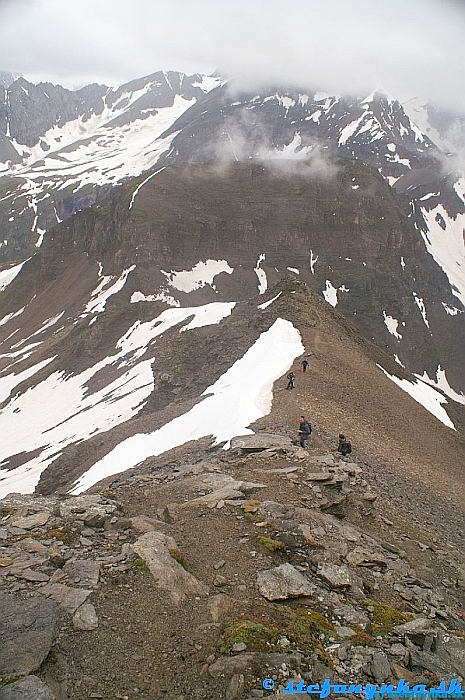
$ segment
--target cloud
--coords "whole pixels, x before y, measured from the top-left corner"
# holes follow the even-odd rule
[[[183,0],[48,0],[0,1],[0,68],[48,78],[70,85],[96,80],[116,84],[163,69],[190,72],[211,72],[218,68],[247,87],[268,83],[283,83],[323,89],[333,92],[361,94],[380,84],[402,101],[421,94],[445,105],[465,110],[463,37],[465,33],[465,13],[463,0],[289,0],[237,0],[227,3],[205,0],[188,3]]]

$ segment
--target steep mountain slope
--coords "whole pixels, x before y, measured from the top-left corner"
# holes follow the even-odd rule
[[[161,72],[136,80],[114,89],[99,85],[91,85],[74,92],[48,83],[33,85],[21,77],[0,94],[0,165],[0,173],[5,175],[0,181],[0,226],[3,232],[4,258],[14,259],[28,248],[39,246],[47,229],[77,211],[101,199],[124,178],[137,175],[151,167],[163,153],[169,150],[172,138],[159,138],[183,112],[204,96],[205,92],[220,84],[220,80],[199,75],[186,76],[179,73]]]
[[[4,434],[12,436],[2,444],[2,491],[39,489],[44,492],[87,487],[103,476],[97,467],[87,481],[74,482],[128,436],[160,430],[141,451],[130,443],[123,459],[116,453],[116,471],[184,442],[212,435],[220,442],[247,431],[249,424],[270,411],[271,385],[305,352],[320,358],[321,366],[315,365],[315,395],[310,381],[307,410],[314,411],[323,431],[334,434],[342,417],[349,430],[359,434],[360,450],[380,458],[390,446],[387,460],[419,478],[432,485],[441,471],[442,488],[459,493],[453,484],[464,477],[457,468],[463,458],[463,406],[449,399],[439,411],[444,396],[423,384],[430,405],[443,424],[406,396],[374,365],[377,360],[389,372],[407,380],[410,376],[384,354],[358,336],[356,328],[320,297],[315,251],[331,230],[334,239],[325,272],[340,257],[350,257],[361,289],[393,284],[392,262],[414,245],[407,235],[412,228],[390,189],[368,167],[341,162],[334,181],[302,177],[282,178],[259,164],[237,165],[227,174],[205,166],[167,168],[140,187],[124,186],[116,199],[102,203],[58,226],[2,293],[4,304],[2,355],[3,406],[0,423]],[[405,313],[421,334],[424,324],[400,269],[395,293],[405,296]],[[336,208],[340,227],[350,231],[354,206],[358,210],[357,236],[338,239],[332,211]],[[361,181],[350,206],[336,194],[349,188],[354,176]],[[265,355],[260,371],[244,359],[257,342],[254,352]],[[367,317],[377,309],[368,295],[346,292],[367,307]],[[231,420],[231,407],[243,393],[248,398]],[[370,223],[384,211],[384,224],[372,229]],[[316,297],[302,285],[304,281],[319,292]],[[423,446],[428,439],[434,445],[425,456]],[[215,401],[200,398],[205,391],[216,396]],[[386,328],[380,313],[378,327]],[[385,259],[385,268],[373,262]],[[350,250],[340,250],[350,240]]]
[[[216,164],[220,170],[232,163],[254,160],[276,171],[284,188],[297,172],[302,179],[319,178],[324,184],[308,193],[314,200],[313,211],[299,227],[312,227],[310,243],[304,250],[316,289],[357,323],[363,334],[388,350],[401,363],[458,399],[465,388],[463,370],[465,263],[463,232],[465,224],[464,181],[449,169],[457,161],[447,160],[437,144],[421,131],[399,102],[379,88],[364,99],[271,87],[254,94],[239,92],[215,78],[161,72],[115,89],[92,85],[74,94],[57,86],[32,86],[20,78],[5,93],[0,129],[8,149],[13,149],[17,165],[5,164],[5,176],[0,179],[0,225],[3,241],[0,253],[4,259],[18,262],[35,253],[52,225],[108,195],[116,184],[147,170],[139,185],[169,165],[195,162]],[[190,214],[183,212],[188,201],[170,201],[170,208],[180,210],[170,223],[170,238],[190,236],[190,230],[178,224]],[[286,245],[287,232],[292,230],[293,210],[284,208],[287,219],[277,232],[279,245]],[[375,247],[368,241],[379,235],[403,239],[402,246]],[[389,196],[371,171],[365,178],[363,164],[375,168],[400,198]],[[370,261],[352,257],[354,239],[373,253]],[[366,281],[367,266],[378,269],[376,285],[360,289],[359,281]],[[339,185],[337,161],[350,161],[343,169],[347,177],[344,190]],[[407,226],[408,234],[395,232],[400,209],[403,228],[407,216],[415,226]],[[274,238],[253,255],[267,254],[278,242]],[[245,199],[227,213],[229,219],[249,203]],[[173,269],[186,266],[174,254],[170,262]],[[205,202],[194,202],[208,221]],[[401,278],[401,289],[391,287],[391,278]],[[289,260],[288,266],[301,270],[301,261]],[[278,187],[262,196],[281,197]],[[275,219],[276,202],[269,202],[270,211]],[[460,133],[454,144],[460,150]],[[354,204],[365,211],[351,210]]]

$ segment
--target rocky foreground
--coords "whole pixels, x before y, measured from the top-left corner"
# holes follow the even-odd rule
[[[294,447],[287,437],[261,433],[234,441],[230,451],[177,450],[146,463],[141,469],[118,476],[100,492],[74,497],[42,497],[11,495],[1,502],[0,541],[0,699],[49,700],[100,698],[167,700],[276,697],[292,682],[355,684],[423,684],[428,687],[465,679],[465,557],[436,533],[429,532],[408,521],[408,493],[404,512],[390,519],[388,507],[366,481],[362,461],[346,461],[323,449]],[[266,677],[270,691],[262,688]]]

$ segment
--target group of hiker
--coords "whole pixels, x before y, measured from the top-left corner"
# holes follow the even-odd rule
[[[306,443],[312,433],[312,429],[311,425],[303,414],[300,418],[298,433],[298,437],[299,443],[302,448],[306,448]],[[342,432],[340,433],[337,451],[342,457],[348,456],[352,451],[351,443]],[[287,376],[288,383],[286,387],[287,390],[292,390],[295,386],[295,376],[294,372],[290,371]],[[302,372],[306,373],[309,363],[305,357],[301,364]]]
[[[295,388],[295,376],[294,372],[290,371],[287,376],[288,383],[286,389],[289,390]],[[309,363],[307,359],[304,359],[301,363],[302,373],[306,373]]]
[[[302,415],[300,418],[298,433],[299,442],[301,447],[305,449],[307,440],[308,440],[312,432],[312,427],[308,420]],[[351,443],[342,432],[340,433],[337,451],[342,457],[348,456],[352,451]]]

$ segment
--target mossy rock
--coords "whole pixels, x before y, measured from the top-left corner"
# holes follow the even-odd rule
[[[256,536],[258,543],[262,545],[272,552],[285,550],[285,545],[282,541],[274,539],[269,537],[263,536]]]
[[[149,568],[146,563],[142,558],[138,558],[134,561],[133,566],[134,568],[139,571],[149,571]]]
[[[222,654],[230,654],[235,643],[243,643],[247,645],[247,649],[251,651],[268,652],[277,649],[278,640],[282,635],[276,627],[251,620],[231,621],[226,625],[220,640],[220,644],[219,649]]]
[[[326,637],[335,636],[334,626],[325,616],[313,610],[306,608],[292,609],[284,605],[265,605],[260,620],[252,619],[233,620],[225,624],[219,643],[219,649],[222,654],[230,654],[235,643],[246,643],[248,651],[268,652],[281,649],[278,641],[284,637],[288,639],[294,649],[298,649],[305,654],[315,654],[325,664],[332,668],[332,660],[323,647]]]
[[[372,631],[374,636],[381,636],[390,632],[395,626],[406,623],[412,619],[412,615],[401,611],[391,606],[368,599],[363,603],[368,607],[372,607],[374,611],[369,611],[369,615],[371,620]]]

